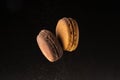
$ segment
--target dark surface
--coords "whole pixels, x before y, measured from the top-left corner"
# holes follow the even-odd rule
[[[44,1],[46,0],[40,1],[29,1],[29,2],[22,0],[7,0],[9,1],[3,3],[3,7],[5,8],[4,12],[1,18],[2,22],[0,30],[0,36],[1,34],[0,43],[1,48],[0,57],[0,80],[120,80],[120,59],[119,53],[120,55],[120,49],[119,45],[120,39],[119,31],[118,27],[120,27],[120,11],[119,9],[120,7],[118,2],[96,2],[88,1],[90,2],[85,1],[73,2],[74,1],[69,2],[61,1]],[[63,57],[58,61],[54,63],[52,63],[48,62],[46,58],[44,57],[39,49],[36,41],[36,37],[40,30],[43,29],[47,29],[55,33],[55,27],[57,23],[58,20],[63,17],[71,17],[77,20],[78,24],[79,24],[80,34],[79,46],[78,46],[77,50],[71,53],[65,52],[64,53]]]

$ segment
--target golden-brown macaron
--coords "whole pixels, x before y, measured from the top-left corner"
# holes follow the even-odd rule
[[[62,17],[64,18],[61,18],[58,22],[56,26],[56,34],[57,38],[59,38],[62,44],[64,50],[66,51],[70,51],[70,52],[75,50],[77,48],[79,40],[79,31],[78,24],[76,20],[72,18]]]
[[[41,30],[37,37],[37,42],[40,49],[43,54],[50,62],[54,62],[61,58],[63,54],[63,51],[60,44],[59,43],[57,39],[53,33],[49,31],[44,29],[45,30]]]

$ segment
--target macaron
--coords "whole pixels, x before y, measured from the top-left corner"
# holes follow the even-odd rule
[[[63,50],[71,52],[75,50],[77,48],[79,40],[79,28],[78,24],[76,20],[72,18],[63,17],[64,18],[60,18],[62,19],[58,20],[56,27],[56,35],[57,37],[60,41],[62,45],[63,49]]]
[[[54,62],[61,58],[63,54],[63,50],[62,50],[61,46],[58,41],[54,34],[48,30],[47,30],[43,29],[45,30],[41,30],[39,34],[38,33],[36,40],[37,38],[37,43],[40,49],[43,54],[50,62]]]

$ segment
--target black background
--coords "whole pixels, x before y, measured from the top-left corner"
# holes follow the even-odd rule
[[[76,0],[70,1],[61,1],[63,0],[57,1],[51,1],[41,0],[37,1],[13,0],[8,0],[3,2],[1,13],[4,12],[1,16],[1,21],[0,36],[1,34],[0,43],[1,48],[0,57],[0,80],[119,80],[120,78],[120,62],[119,58],[120,50],[119,44],[120,38],[119,32],[120,22],[120,9],[119,2],[113,1],[109,2],[101,1],[95,2],[97,1],[74,1]],[[64,52],[64,54],[62,58],[56,62],[54,63],[50,63],[42,54],[38,46],[36,41],[36,37],[40,30],[43,29],[47,29],[54,33],[55,35],[55,28],[58,20],[63,17],[71,17],[75,19],[78,23],[80,32],[80,36],[79,45],[76,51],[70,53],[66,52]]]

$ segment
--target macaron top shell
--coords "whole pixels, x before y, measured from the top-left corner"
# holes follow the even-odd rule
[[[79,31],[77,22],[73,19],[72,18],[68,18],[64,17],[65,18],[61,18],[58,22],[56,28],[56,33],[57,37],[61,40],[62,44],[64,50],[69,51],[70,51],[70,52],[75,50],[76,49],[78,45],[79,35]]]
[[[55,36],[49,31],[47,30],[42,30],[37,37],[37,39],[38,45],[42,52],[45,57],[51,62],[57,61],[63,54],[62,48],[61,47]]]
[[[62,18],[64,19],[60,19],[57,24],[56,31],[56,35],[60,40],[62,44],[64,50],[66,50],[68,48],[69,42],[69,40],[68,42],[70,35],[69,37],[70,33],[68,33],[69,29],[68,27],[65,27],[69,25],[66,20],[68,19]],[[71,38],[72,38],[72,37],[71,36]]]

